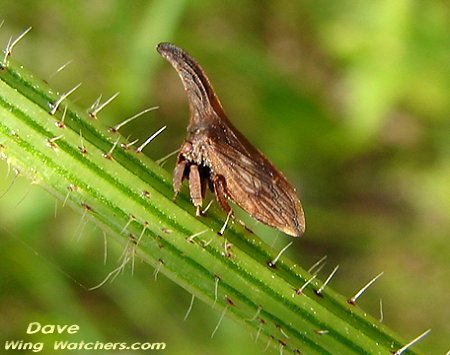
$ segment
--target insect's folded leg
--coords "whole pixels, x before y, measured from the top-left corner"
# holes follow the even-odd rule
[[[196,208],[196,215],[200,217],[200,209],[202,205],[202,199],[203,201],[202,192],[202,186],[201,182],[200,173],[197,165],[193,164],[188,168],[190,168],[189,173],[189,185],[190,195],[193,203]]]
[[[224,209],[227,214],[232,214],[233,213],[231,208],[227,201],[226,184],[225,178],[221,175],[217,175],[213,177],[213,184],[215,193],[217,200],[222,208]]]
[[[175,199],[181,188],[181,186],[185,176],[184,173],[187,166],[187,161],[185,160],[180,160],[176,165],[174,169],[173,177],[172,184],[173,182],[174,195],[173,199],[175,200]]]

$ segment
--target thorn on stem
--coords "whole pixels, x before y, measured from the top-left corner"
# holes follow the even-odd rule
[[[60,128],[62,129],[65,128],[65,122],[64,124],[66,114],[67,112],[67,104],[64,109],[62,117],[60,121],[55,122],[55,125]]]
[[[12,53],[13,48],[17,45],[20,40],[29,32],[31,31],[32,27],[29,27],[23,32],[13,41],[11,36],[6,47],[3,52],[4,52],[4,57],[0,65],[2,69],[7,68],[8,60]],[[3,24],[3,20],[1,24],[2,26]]]
[[[88,111],[89,116],[92,118],[96,119],[99,112],[111,102],[121,93],[117,92],[103,103],[101,105],[100,103],[101,95],[100,98],[96,100],[93,105],[92,105]]]
[[[324,263],[327,258],[327,255],[325,255],[308,269],[308,273],[314,274],[318,274],[319,271],[313,272],[314,269],[321,267],[323,263]]]
[[[337,265],[333,270],[326,280],[319,289],[315,292],[318,296],[322,296],[322,293],[325,288],[331,280],[334,275],[337,271],[339,267],[339,265]]]
[[[159,108],[157,105],[156,107],[154,107],[148,108],[138,113],[131,117],[126,119],[120,123],[115,126],[112,127],[108,130],[113,133],[119,132],[118,131],[118,130],[135,119],[139,117],[148,112],[155,110]]]
[[[195,238],[207,232],[209,230],[208,229],[195,233],[188,237],[186,239],[187,242],[194,243],[194,238]]]
[[[211,338],[213,338],[219,327],[227,311],[229,306],[227,305],[224,309],[222,313],[216,326],[211,335]]]
[[[67,92],[63,94],[52,104],[51,103],[49,104],[50,108],[50,112],[49,110],[50,115],[54,115],[58,109],[59,106],[62,102],[64,100],[75,91],[83,84],[81,83],[80,83]]]
[[[275,258],[267,263],[267,265],[271,268],[276,268],[276,264],[281,256],[293,243],[294,242],[290,242],[281,250]]]
[[[356,300],[372,285],[376,280],[384,274],[384,272],[382,272],[376,276],[371,280],[357,292],[354,296],[347,300],[348,303],[352,305],[354,305],[356,304]]]
[[[128,150],[132,146],[140,140],[138,139],[136,139],[131,142],[127,143],[123,143],[120,145],[124,150]]]
[[[56,141],[64,137],[62,136],[64,135],[59,135],[61,136],[58,136],[51,138],[47,140],[47,144],[51,149],[56,150],[57,146]]]
[[[230,210],[227,215],[227,217],[224,224],[220,230],[219,230],[218,234],[221,236],[223,235],[227,226],[229,221],[232,214],[232,210]]]
[[[425,337],[431,332],[431,329],[429,329],[417,337],[401,348],[394,352],[393,351],[393,355],[400,355],[404,352],[410,348],[415,344],[420,341]]]
[[[295,293],[291,296],[294,297],[296,295],[301,295],[309,284],[316,278],[317,274],[314,274],[311,278],[306,281],[300,288],[295,290]]]
[[[157,278],[157,277],[159,273],[161,267],[165,264],[163,260],[161,259],[159,259],[158,262],[158,264],[156,268],[155,267],[154,276],[156,282]]]
[[[63,70],[73,62],[73,60],[70,60],[61,66],[54,72],[49,76],[49,80],[52,79],[52,78]]]
[[[108,152],[103,154],[102,156],[107,159],[110,160],[112,160],[112,154],[118,143],[120,139],[120,137],[119,136],[115,142],[114,142],[112,147],[111,148]]]
[[[154,139],[162,132],[166,129],[167,126],[164,126],[162,127],[148,138],[144,143],[137,148],[136,149],[136,153],[141,153],[144,148]]]
[[[195,297],[194,293],[191,298],[190,304],[188,309],[185,315],[183,320],[186,321],[193,307],[194,302],[195,298]]]

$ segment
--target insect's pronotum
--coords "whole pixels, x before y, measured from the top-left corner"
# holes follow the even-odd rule
[[[305,220],[301,204],[293,188],[280,171],[236,129],[228,119],[204,71],[194,59],[183,50],[170,43],[160,43],[156,50],[174,67],[180,77],[188,97],[190,112],[190,117],[187,129],[187,137],[181,147],[174,170],[173,185],[175,197],[180,190],[184,177],[189,180],[190,196],[199,216],[207,184],[221,206],[228,214],[233,212],[226,199],[230,199],[253,217],[263,223],[276,228],[294,237],[300,236],[305,231]]]

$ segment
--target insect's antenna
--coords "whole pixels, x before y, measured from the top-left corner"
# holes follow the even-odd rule
[[[204,113],[206,109],[208,111],[212,108],[221,116],[225,117],[222,107],[205,73],[198,63],[187,53],[180,48],[170,43],[161,43],[157,46],[157,50],[163,58],[165,58],[174,68],[177,72],[183,84],[185,90],[187,94],[191,113]],[[201,119],[201,116],[191,114],[191,119]]]

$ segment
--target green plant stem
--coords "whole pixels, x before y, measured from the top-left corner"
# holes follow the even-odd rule
[[[128,244],[125,262],[136,254],[200,299],[231,316],[251,329],[252,333],[287,351],[300,351],[304,353],[387,354],[400,348],[406,342],[357,307],[347,303],[345,298],[326,287],[319,297],[316,293],[323,283],[314,279],[299,296],[293,292],[313,277],[291,261],[282,257],[273,269],[266,264],[278,254],[238,223],[231,223],[223,236],[217,235],[225,216],[215,208],[208,212],[208,217],[196,218],[187,196],[183,194],[173,203],[170,175],[158,165],[143,155],[119,147],[125,140],[116,133],[112,133],[73,104],[69,104],[62,129],[58,124],[68,100],[63,102],[54,116],[49,114],[50,105],[57,101],[58,97],[47,85],[11,62],[0,71],[0,156],[4,156],[20,173],[44,187],[76,210],[90,217],[111,235]],[[113,146],[118,142],[110,157],[105,155]]]

